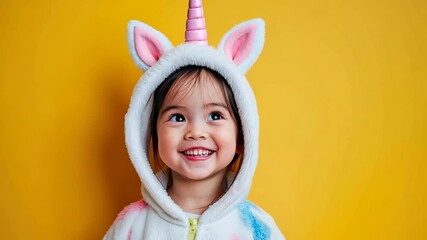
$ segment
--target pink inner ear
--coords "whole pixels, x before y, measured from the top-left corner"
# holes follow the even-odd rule
[[[135,49],[139,57],[143,62],[149,66],[154,65],[163,54],[164,52],[161,42],[154,34],[150,32],[145,29],[135,26],[134,31],[134,37]]]
[[[224,50],[225,54],[231,58],[238,66],[243,62],[249,57],[250,53],[254,46],[256,29],[256,24],[250,24],[252,25],[247,25],[237,30],[230,35],[226,41],[224,45]]]

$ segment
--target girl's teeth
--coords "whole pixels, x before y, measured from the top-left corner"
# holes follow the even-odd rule
[[[211,151],[209,150],[195,149],[197,150],[190,150],[183,152],[187,155],[196,156],[206,156],[211,154]]]

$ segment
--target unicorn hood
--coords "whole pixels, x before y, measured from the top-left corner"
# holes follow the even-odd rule
[[[230,86],[235,98],[242,124],[242,129],[244,141],[244,150],[241,168],[229,190],[216,202],[207,209],[200,218],[200,225],[204,222],[212,222],[220,218],[243,202],[249,192],[258,158],[258,146],[259,124],[256,101],[252,90],[244,75],[257,59],[263,49],[265,31],[263,19],[256,19],[244,22],[236,26],[226,33],[216,48],[208,45],[201,1],[190,1],[188,15],[186,37],[186,42],[178,46],[174,47],[166,36],[148,25],[138,21],[131,21],[128,25],[128,43],[130,52],[135,63],[144,73],[137,83],[132,95],[130,106],[125,118],[125,131],[127,148],[132,162],[142,182],[142,193],[145,201],[164,219],[178,225],[188,224],[188,219],[183,211],[168,195],[163,184],[150,165],[149,156],[150,137],[149,132],[149,118],[152,108],[152,95],[157,87],[171,74],[182,67],[190,65],[202,66],[214,70],[223,76]]]

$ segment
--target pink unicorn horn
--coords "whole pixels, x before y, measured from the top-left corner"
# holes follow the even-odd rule
[[[203,45],[208,45],[207,38],[207,33],[202,4],[202,0],[189,0],[189,7],[187,17],[185,37],[185,43],[195,43]]]

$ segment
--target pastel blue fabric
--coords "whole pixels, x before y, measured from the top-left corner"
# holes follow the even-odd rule
[[[270,228],[253,214],[252,209],[258,210],[257,207],[248,201],[243,201],[239,206],[239,211],[241,220],[243,221],[245,225],[251,229],[252,229],[254,240],[266,240],[270,239],[271,232]]]

